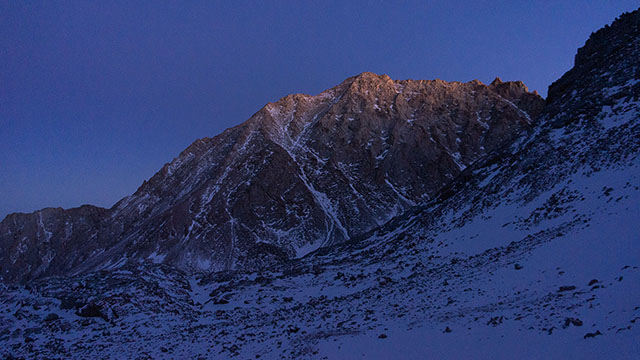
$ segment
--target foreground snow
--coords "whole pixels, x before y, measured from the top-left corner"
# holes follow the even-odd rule
[[[578,180],[570,178],[525,205],[499,206],[481,213],[461,226],[435,230],[411,228],[387,234],[377,234],[349,249],[311,256],[271,272],[244,274],[217,274],[213,277],[195,278],[167,267],[146,265],[136,269],[93,274],[77,279],[41,282],[33,289],[6,289],[2,292],[0,310],[0,338],[6,355],[95,357],[114,358],[176,357],[241,358],[356,358],[379,359],[432,357],[437,358],[565,358],[637,358],[640,317],[640,271],[637,224],[640,217],[640,192],[637,188],[640,165],[637,157],[630,167],[600,172]],[[503,223],[534,213],[559,187],[568,192],[579,191],[582,195],[561,205],[571,210],[524,230],[504,230]],[[106,318],[78,316],[76,309],[60,310],[62,300],[72,297],[82,303],[97,304]],[[460,221],[460,216],[447,216],[436,227]],[[475,242],[474,246],[455,248],[461,240]],[[58,320],[44,320],[49,313],[60,315]]]

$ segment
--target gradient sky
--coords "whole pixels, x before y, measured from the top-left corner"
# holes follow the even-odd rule
[[[545,96],[547,86],[572,66],[576,49],[584,44],[590,33],[607,24],[624,11],[637,9],[637,1],[366,1],[148,1],[53,1],[31,2],[0,0],[0,219],[10,212],[30,212],[46,206],[72,207],[87,203],[108,207],[132,191],[197,138],[214,135],[247,119],[266,103],[295,92],[315,94],[363,71],[385,73],[395,79],[442,79],[450,81],[491,80],[498,75],[504,80],[521,80]]]

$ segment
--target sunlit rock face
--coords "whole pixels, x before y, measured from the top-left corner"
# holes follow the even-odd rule
[[[44,211],[26,215],[11,215],[0,226],[2,278],[13,281],[48,275],[120,266],[129,261],[147,261],[174,265],[185,270],[217,270],[255,267],[305,255],[320,247],[342,242],[382,224],[415,204],[428,199],[448,184],[473,162],[511,142],[533,125],[545,102],[537,93],[530,93],[522,82],[502,82],[499,78],[487,86],[476,80],[467,83],[415,80],[394,81],[385,75],[363,73],[315,96],[296,94],[268,104],[245,122],[214,137],[197,140],[132,194],[108,210],[98,210],[89,218],[77,218],[67,211]],[[42,214],[47,216],[34,225]]]

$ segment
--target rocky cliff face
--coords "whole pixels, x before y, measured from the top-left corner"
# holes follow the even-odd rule
[[[0,268],[4,274],[28,274],[35,277],[48,273],[50,268],[56,268],[63,273],[69,271],[75,266],[80,265],[83,259],[94,254],[96,250],[95,241],[108,210],[92,206],[84,206],[67,210],[60,208],[47,208],[31,214],[9,214],[0,224]]]
[[[499,78],[488,86],[476,81],[465,83],[434,81],[394,81],[385,75],[362,73],[316,96],[297,94],[269,103],[244,123],[217,136],[196,141],[137,190],[108,210],[92,208],[95,213],[89,221],[74,217],[80,210],[45,210],[29,215],[11,215],[0,224],[0,272],[5,280],[23,280],[40,276],[120,266],[127,261],[147,261],[174,265],[186,270],[217,270],[255,267],[289,258],[300,257],[320,247],[345,241],[385,222],[417,203],[428,199],[449,183],[473,162],[513,141],[531,126],[545,104],[541,97],[528,91],[522,82],[502,82]],[[39,228],[25,226],[44,216]]]
[[[629,97],[637,97],[640,92],[640,70],[635,57],[640,46],[640,15],[638,11],[622,14],[616,21],[592,34],[583,47],[579,49],[575,57],[575,66],[549,87],[547,103],[547,113],[556,117],[556,127],[596,116],[601,110],[603,106],[613,106],[622,99]],[[601,93],[607,90],[611,93]]]

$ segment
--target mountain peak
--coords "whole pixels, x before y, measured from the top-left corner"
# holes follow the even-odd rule
[[[500,77],[496,77],[491,83],[490,86],[496,86],[502,84],[503,82]]]
[[[352,77],[352,78],[357,79],[369,79],[385,81],[392,81],[390,77],[388,75],[384,74],[377,74],[372,72],[368,72],[366,71],[357,75]]]
[[[352,84],[357,82],[369,84],[372,83],[387,83],[395,81],[388,76],[389,75],[383,74],[378,74],[371,72],[362,72],[362,73],[352,76],[344,80],[341,84]]]
[[[377,91],[383,88],[391,89],[394,85],[394,81],[387,74],[380,75],[370,72],[365,72],[349,78],[345,80],[342,84],[349,84],[347,90],[347,91],[352,92],[363,92],[368,93],[372,91]],[[341,87],[340,85],[337,87]]]
[[[70,269],[86,271],[115,264],[122,258],[166,263],[192,272],[257,267],[289,257],[300,257],[320,247],[342,242],[367,231],[434,195],[480,157],[499,149],[530,127],[543,103],[542,98],[528,92],[522,82],[502,82],[487,86],[476,80],[467,83],[438,80],[392,80],[389,76],[363,72],[317,95],[293,94],[267,104],[247,121],[214,137],[197,140],[132,194],[108,210],[91,214],[92,221],[82,220],[81,216],[62,211],[45,222],[45,227],[22,227],[22,221],[0,223],[0,263],[4,256],[21,257],[17,250],[26,247],[24,263],[33,262],[32,267],[15,268],[2,276],[11,280],[61,273]],[[52,234],[60,237],[49,243],[36,245],[52,224],[64,224],[67,217],[77,231],[67,237],[56,227]],[[81,248],[80,255],[67,257],[52,247],[60,243]],[[57,252],[56,261],[48,263],[43,254]],[[16,243],[11,241],[17,234],[27,241]],[[90,244],[79,239],[94,238]],[[33,217],[23,219],[33,223]]]

